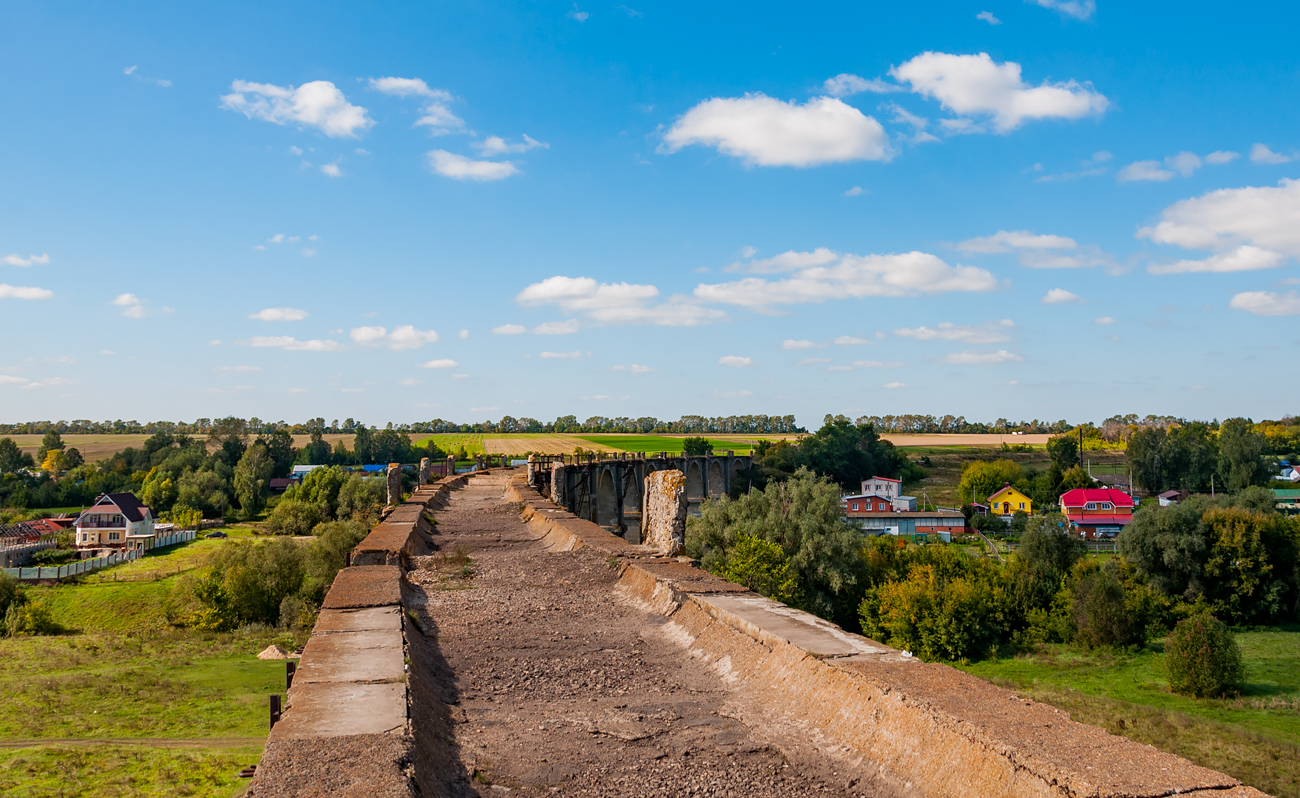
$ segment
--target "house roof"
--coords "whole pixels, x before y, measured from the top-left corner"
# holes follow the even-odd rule
[[[1019,496],[1028,499],[1029,497],[1015,488],[1009,485],[1005,485],[987,498],[990,504],[998,497],[1005,493],[1012,492]]]
[[[863,518],[932,518],[965,522],[965,516],[959,512],[931,511],[912,511],[894,512],[859,512],[856,517]]]
[[[1124,491],[1116,489],[1094,488],[1077,488],[1064,493],[1060,498],[1061,505],[1065,507],[1081,507],[1090,502],[1109,502],[1118,507],[1126,507],[1131,508],[1135,505],[1132,497]]]
[[[1158,494],[1158,498],[1163,498],[1167,499],[1172,498],[1177,498],[1181,496],[1183,492],[1176,490],[1171,490]]]
[[[868,480],[862,480],[865,482],[875,480],[891,482],[897,483],[901,484],[901,480],[877,476],[874,476]]]
[[[88,509],[87,513],[99,508],[111,505],[117,508],[128,521],[138,522],[144,519],[144,513],[149,510],[132,493],[112,493],[102,495],[93,507]]]

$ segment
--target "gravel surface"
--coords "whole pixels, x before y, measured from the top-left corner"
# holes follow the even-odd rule
[[[423,742],[440,766],[420,778],[419,756],[415,767],[424,795],[499,796],[504,794],[587,796],[850,796],[894,794],[894,790],[872,779],[872,766],[856,767],[822,753],[788,729],[752,728],[727,712],[728,688],[721,677],[664,636],[665,619],[619,597],[609,557],[586,551],[558,553],[545,552],[504,497],[505,476],[500,472],[474,478],[436,514],[435,555],[414,559],[408,607],[415,607],[421,631],[412,673],[417,749]]]

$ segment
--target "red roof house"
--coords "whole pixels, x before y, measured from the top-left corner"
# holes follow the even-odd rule
[[[1114,537],[1132,520],[1135,504],[1133,499],[1126,491],[1110,488],[1081,488],[1068,491],[1060,497],[1061,512],[1066,516],[1072,527],[1077,528],[1085,538]]]

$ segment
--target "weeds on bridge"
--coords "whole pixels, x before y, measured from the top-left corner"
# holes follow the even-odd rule
[[[475,573],[472,560],[464,546],[458,545],[449,552],[440,552],[425,559],[422,569],[437,574],[438,578],[437,588],[443,590],[471,589]]]

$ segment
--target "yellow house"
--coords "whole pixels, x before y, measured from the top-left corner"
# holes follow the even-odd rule
[[[1032,515],[1033,508],[1031,499],[1005,482],[1003,487],[988,497],[988,505],[992,514],[1009,516],[1017,512],[1024,512]]]

